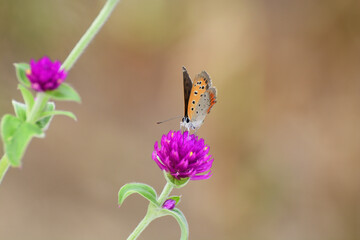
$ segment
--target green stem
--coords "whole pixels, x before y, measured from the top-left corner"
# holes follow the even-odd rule
[[[139,236],[145,229],[150,223],[150,222],[156,218],[156,217],[153,216],[154,211],[152,211],[152,208],[151,203],[148,208],[147,214],[145,216],[142,220],[137,226],[127,239],[128,240],[136,240]]]
[[[0,161],[0,185],[6,173],[10,166],[10,164],[6,155],[7,154],[4,154]]]
[[[48,99],[48,98],[45,93],[41,92],[40,92],[36,95],[36,99],[34,105],[31,110],[26,122],[33,123],[38,119],[36,119],[38,115],[39,111],[43,110],[40,108],[44,107]]]
[[[111,13],[116,6],[119,1],[120,0],[108,0],[102,9],[99,14],[88,29],[73,49],[67,58],[64,62],[62,66],[66,71],[69,71],[88,45],[98,32],[109,17]]]
[[[154,204],[150,203],[148,207],[148,210],[146,215],[130,235],[127,239],[128,240],[136,240],[145,228],[149,225],[151,221],[161,216],[163,216],[162,215],[159,210]],[[164,202],[169,195],[173,188],[171,184],[167,183],[164,187],[163,191],[162,192],[157,200],[160,206],[162,206]]]
[[[165,201],[166,199],[169,195],[173,188],[173,186],[168,182],[167,181],[166,185],[165,185],[163,190],[158,199],[159,204],[162,206],[162,205]]]

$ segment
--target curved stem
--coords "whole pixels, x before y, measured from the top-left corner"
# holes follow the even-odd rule
[[[10,166],[10,164],[6,155],[7,154],[4,154],[0,161],[0,185],[6,173]]]
[[[153,216],[153,213],[151,204],[149,204],[148,210],[146,215],[145,216],[137,226],[134,230],[129,236],[127,239],[128,240],[136,240],[138,237],[145,229],[150,223],[150,222],[157,217]]]
[[[116,6],[119,1],[120,0],[108,0],[96,18],[86,32],[79,41],[73,49],[69,55],[64,62],[62,66],[66,71],[69,71],[74,64],[98,32],[109,17],[111,13]]]
[[[158,207],[151,203],[150,203],[148,207],[148,210],[146,215],[130,235],[127,239],[128,240],[136,240],[145,228],[149,225],[151,221],[163,215],[160,212]],[[167,184],[165,185],[163,190],[158,199],[158,202],[160,206],[161,206],[169,195],[173,188],[171,184],[167,182]]]

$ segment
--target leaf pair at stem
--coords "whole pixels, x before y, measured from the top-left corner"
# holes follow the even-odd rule
[[[183,213],[177,208],[169,209],[164,208],[163,205],[166,200],[171,199],[175,201],[176,206],[180,200],[180,196],[168,196],[172,189],[173,189],[174,185],[168,181],[159,197],[157,195],[156,191],[150,186],[146,184],[140,183],[129,183],[125,185],[119,190],[118,197],[118,204],[121,205],[127,197],[135,193],[139,194],[149,201],[148,209],[146,215],[143,219],[131,234],[128,238],[128,240],[138,239],[137,238],[140,234],[152,220],[164,216],[170,216],[174,217],[177,221],[180,227],[181,231],[181,240],[187,240],[189,235],[189,230],[187,221]]]

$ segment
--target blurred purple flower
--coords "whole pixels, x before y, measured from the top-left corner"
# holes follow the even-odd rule
[[[66,78],[67,74],[64,70],[60,70],[61,65],[61,61],[56,61],[52,62],[46,55],[37,62],[33,59],[31,59],[30,64],[30,69],[26,71],[26,75],[30,81],[32,89],[38,92],[41,92],[49,90],[53,90],[59,87],[59,86]]]
[[[175,207],[176,203],[176,201],[172,199],[167,199],[162,206],[162,208],[166,209],[171,210]]]
[[[158,142],[155,142],[154,149],[152,156],[153,160],[157,163],[159,167],[167,172],[177,179],[189,178],[192,180],[208,179],[212,175],[210,170],[214,159],[211,159],[211,155],[208,155],[209,150],[209,146],[204,143],[204,139],[199,139],[194,134],[190,135],[187,131],[183,133],[180,131],[175,132],[171,130],[167,135],[163,135],[161,141],[161,148],[158,147]]]

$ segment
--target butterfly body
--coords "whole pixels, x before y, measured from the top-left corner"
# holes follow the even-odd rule
[[[208,74],[204,70],[195,77],[194,81],[192,81],[186,69],[183,67],[184,90],[185,112],[184,116],[180,124],[182,128],[197,130],[202,124],[206,116],[210,111],[213,106],[216,102],[216,97],[217,95],[216,88],[212,86],[211,80]]]

